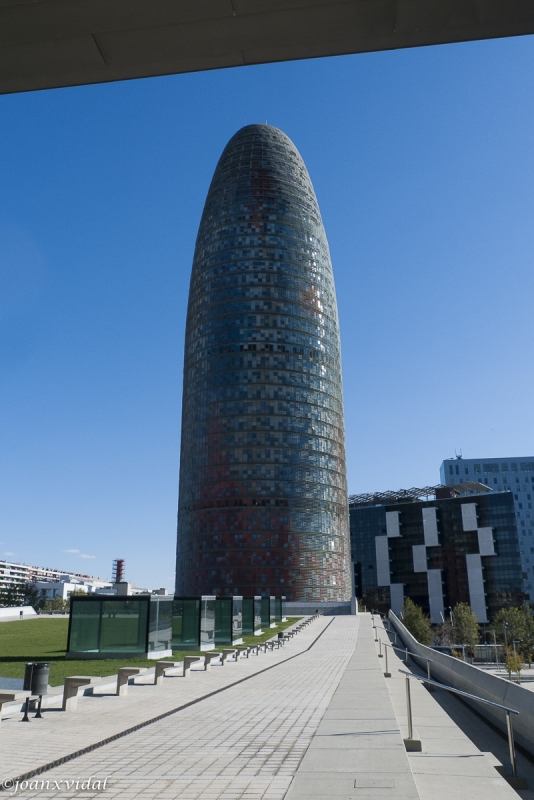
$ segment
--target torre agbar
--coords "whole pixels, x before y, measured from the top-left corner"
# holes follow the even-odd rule
[[[201,219],[192,268],[186,327],[179,496],[176,595],[285,595],[289,601],[349,601],[351,594],[350,551],[339,328],[335,289],[328,245],[313,186],[300,154],[290,139],[276,127],[257,124],[244,127],[230,139],[216,167]]]

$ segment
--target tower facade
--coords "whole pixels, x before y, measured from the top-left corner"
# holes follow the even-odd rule
[[[327,241],[314,190],[303,160],[291,140],[281,131],[269,125],[249,125],[237,132],[224,149],[211,182],[198,233],[191,278],[186,327],[177,546],[176,593],[180,595],[216,594],[285,595],[289,601],[346,601],[351,597],[350,551],[339,328],[334,282]]]

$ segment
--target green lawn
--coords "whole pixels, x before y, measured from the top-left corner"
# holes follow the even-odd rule
[[[68,618],[62,619],[42,617],[33,620],[5,622],[0,623],[0,677],[23,678],[26,662],[36,661],[50,662],[50,686],[61,685],[68,675],[81,675],[104,676],[115,674],[120,666],[138,666],[143,667],[154,666],[154,662],[142,658],[111,660],[67,660],[65,656],[68,628]],[[245,644],[256,644],[277,636],[278,632],[297,622],[300,617],[291,617],[284,623],[279,623],[276,628],[269,629],[260,636],[243,636]],[[197,650],[180,650],[173,654],[174,660],[182,660],[185,655],[199,654]]]

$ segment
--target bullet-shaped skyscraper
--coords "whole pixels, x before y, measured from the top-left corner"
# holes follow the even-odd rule
[[[191,279],[186,328],[179,497],[176,593],[181,596],[202,594],[283,595],[294,601],[346,601],[351,597],[350,552],[339,326],[334,282],[328,245],[313,186],[302,158],[291,140],[277,128],[256,123],[238,131],[224,149],[211,183],[198,232]]]

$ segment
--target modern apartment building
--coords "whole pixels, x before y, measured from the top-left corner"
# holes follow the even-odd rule
[[[448,485],[460,483],[467,481],[479,481],[491,488],[495,492],[509,491],[513,495],[519,538],[522,569],[523,589],[530,602],[534,602],[534,456],[524,456],[522,457],[511,457],[478,459],[458,457],[444,460],[440,469],[441,483]]]
[[[352,557],[354,563],[356,594],[369,608],[392,609],[398,614],[407,596],[421,606],[434,622],[440,622],[457,603],[464,602],[470,605],[481,623],[488,622],[501,607],[521,604],[525,598],[522,589],[521,565],[514,503],[511,492],[485,492],[481,484],[472,483],[456,487],[433,487],[350,497],[349,503]]]
[[[57,582],[71,582],[75,584],[81,584],[95,588],[88,589],[91,591],[98,587],[103,587],[109,585],[109,583],[85,574],[69,573],[54,569],[34,566],[1,560],[0,563],[0,590],[7,588],[11,585],[33,582],[44,582],[48,583]]]

